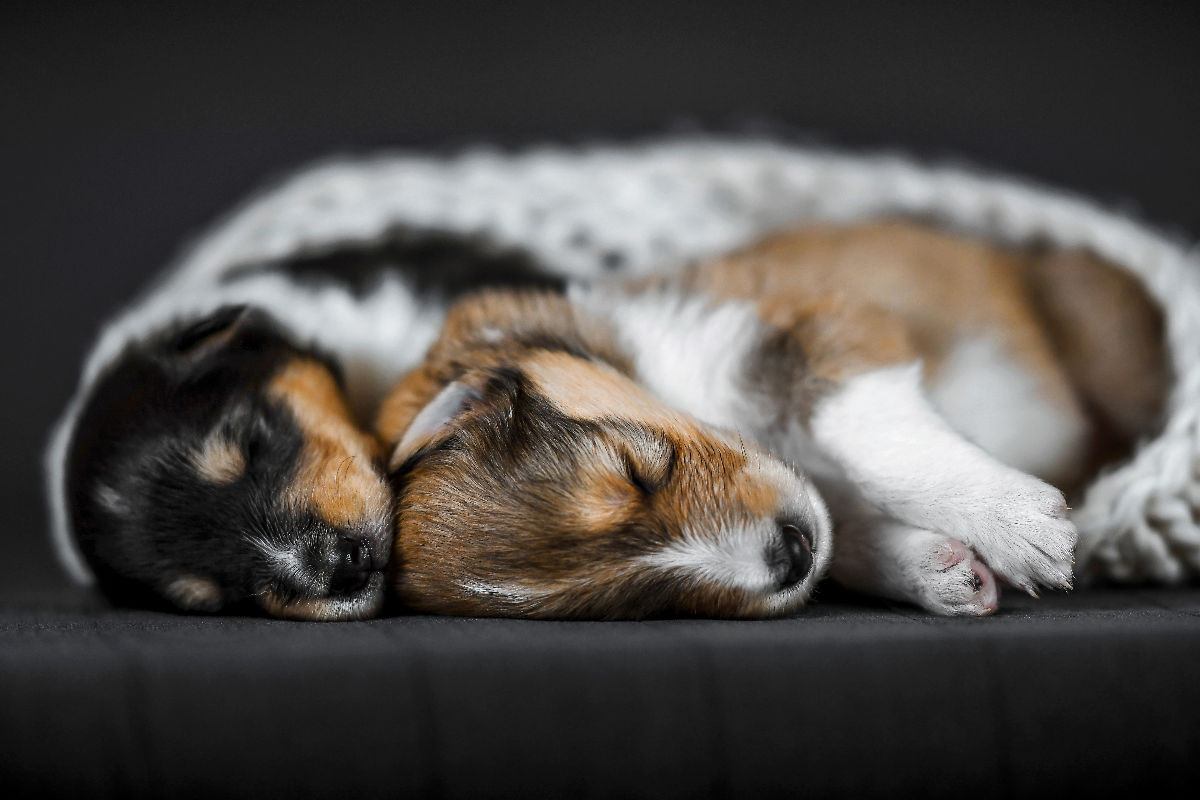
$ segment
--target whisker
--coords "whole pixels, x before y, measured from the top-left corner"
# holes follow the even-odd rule
[[[340,477],[342,469],[355,458],[352,454],[341,461],[335,473],[335,491],[340,491]]]

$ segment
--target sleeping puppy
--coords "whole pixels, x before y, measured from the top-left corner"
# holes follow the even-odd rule
[[[333,363],[319,351],[294,345],[265,312],[240,306],[224,308],[128,347],[93,388],[76,427],[67,457],[66,490],[75,538],[103,590],[122,601],[139,603],[164,599],[186,610],[212,611],[247,604],[278,616],[321,620],[358,618],[374,614],[382,604],[391,537],[389,522],[390,493],[378,468],[377,444],[352,422]]]
[[[1040,587],[1070,589],[1076,535],[1063,494],[1155,428],[1167,385],[1159,315],[1130,277],[1084,253],[1016,253],[898,221],[783,233],[740,252],[668,276],[554,292],[485,292],[458,302],[424,363],[399,383],[377,419],[396,496],[394,582],[399,599],[412,608],[437,613],[570,618],[634,618],[667,613],[746,618],[787,613],[802,606],[827,568],[844,585],[946,614],[983,615],[996,610],[998,578],[1033,594]]]
[[[523,255],[465,237],[397,227],[372,240],[334,242],[272,260],[235,264],[195,281],[177,275],[119,316],[104,330],[47,450],[47,482],[56,548],[72,575],[124,603],[156,602],[191,611],[263,611],[276,616],[321,620],[358,619],[378,612],[385,595],[384,571],[391,553],[391,500],[377,443],[356,420],[370,417],[389,387],[415,365],[438,331],[446,302],[482,275],[499,284],[553,286],[562,284]]]

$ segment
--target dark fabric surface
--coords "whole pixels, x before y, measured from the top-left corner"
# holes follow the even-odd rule
[[[1191,590],[1098,590],[1036,600],[1008,594],[1001,614],[984,620],[948,620],[826,591],[822,600],[794,618],[759,622],[668,620],[639,623],[562,623],[399,616],[361,623],[319,624],[247,618],[210,618],[110,609],[86,595],[57,591],[0,598],[0,705],[3,709],[2,784],[32,794],[84,793],[99,796],[448,796],[749,796],[783,792],[816,796],[1114,796],[1125,794],[1185,795],[1200,777],[1200,680],[1200,591]]]

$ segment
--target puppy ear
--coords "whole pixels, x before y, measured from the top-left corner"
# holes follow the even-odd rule
[[[417,414],[393,452],[389,464],[389,470],[395,470],[422,448],[439,439],[451,429],[455,420],[478,407],[484,402],[484,396],[479,390],[463,382],[456,381],[447,386]]]
[[[249,316],[249,307],[245,305],[230,305],[221,308],[209,315],[187,326],[172,342],[174,353],[189,362],[197,362],[226,347],[235,337]]]

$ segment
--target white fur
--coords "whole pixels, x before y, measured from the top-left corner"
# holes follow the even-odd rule
[[[776,580],[764,556],[777,533],[773,524],[761,522],[756,524],[742,524],[721,528],[714,537],[710,532],[698,533],[690,529],[685,529],[682,537],[656,552],[639,558],[640,563],[652,568],[681,573],[694,577],[699,581],[753,593],[766,593],[775,587]]]
[[[284,576],[295,586],[304,588],[314,596],[296,601],[306,609],[299,617],[307,619],[324,620],[360,619],[376,614],[383,603],[385,588],[385,573],[381,571],[372,574],[363,588],[354,594],[346,597],[324,597],[329,587],[329,576],[319,571],[315,573],[306,567],[304,558],[298,550],[279,546],[262,537],[247,535],[246,540],[258,549],[277,574]],[[286,609],[281,609],[274,613],[286,613]]]
[[[932,402],[956,430],[1003,462],[1024,472],[1042,475],[1062,474],[1063,467],[1076,461],[1087,442],[1088,430],[1083,418],[1058,408],[1039,385],[1037,378],[1004,351],[1003,347],[993,339],[973,338],[957,342],[929,389]]]
[[[752,458],[747,470],[758,480],[773,484],[782,499],[778,514],[805,522],[813,537],[812,546],[813,564],[808,575],[794,586],[777,592],[777,576],[772,574],[766,559],[769,549],[778,544],[779,524],[774,514],[770,518],[719,525],[715,533],[706,526],[704,530],[685,529],[682,537],[656,552],[640,557],[637,562],[648,567],[684,574],[700,581],[764,596],[765,606],[770,611],[792,610],[803,601],[825,574],[833,556],[832,524],[823,499],[809,481],[797,475],[774,459]]]
[[[946,615],[987,615],[997,608],[997,588],[994,575],[964,544],[949,537],[890,518],[865,501],[850,483],[837,482],[824,484],[826,499],[836,511],[837,521],[836,554],[830,574],[842,585],[875,595],[916,604],[931,612]]]
[[[990,570],[976,560],[964,545],[946,536],[911,526],[896,520],[877,517],[866,522],[839,525],[838,553],[834,575],[844,585],[893,599],[916,603],[930,612],[952,616],[981,616],[993,612],[997,605],[997,586]]]
[[[320,594],[323,587],[316,586],[313,577],[305,567],[301,555],[297,552],[289,548],[279,546],[260,536],[247,535],[245,539],[260,552],[276,574],[287,577],[293,584],[300,586],[307,586],[313,589],[313,594]]]
[[[626,295],[578,286],[572,287],[571,298],[583,308],[610,321],[625,352],[631,355],[638,380],[668,405],[688,413],[703,422],[733,430],[743,429],[753,420],[743,391],[743,375],[751,353],[761,339],[763,326],[752,302],[734,301],[719,304],[702,297],[687,296],[671,291]]]
[[[971,546],[999,575],[1032,593],[1037,584],[1069,588],[1076,528],[1065,519],[1066,509],[1061,492],[1033,477],[1002,464],[952,430],[922,394],[920,364],[879,369],[856,377],[817,405],[810,424],[815,441],[842,470],[859,493],[890,516],[916,527],[941,532]]]
[[[503,584],[474,580],[466,580],[458,583],[459,587],[465,591],[478,596],[501,601],[518,606],[528,605],[544,599],[554,594],[554,590],[532,587],[525,584],[517,584],[507,583]]]

